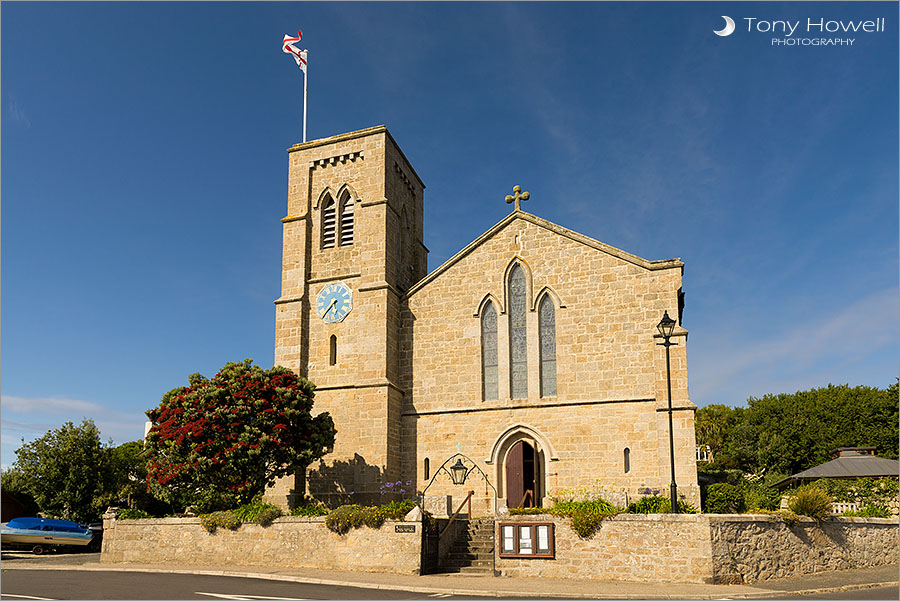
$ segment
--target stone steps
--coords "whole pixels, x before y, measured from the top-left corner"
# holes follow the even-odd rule
[[[468,522],[466,531],[455,541],[448,554],[439,569],[440,573],[456,573],[472,575],[489,575],[493,574],[494,554],[493,538],[494,526],[493,521],[479,521]]]

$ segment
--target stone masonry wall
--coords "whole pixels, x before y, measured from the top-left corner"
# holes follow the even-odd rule
[[[193,565],[222,567],[229,566],[271,566],[415,574],[419,573],[422,534],[421,523],[386,521],[379,530],[363,527],[339,536],[326,528],[324,518],[282,517],[267,527],[246,523],[235,531],[219,528],[211,535],[201,526],[198,518],[174,518],[127,520],[105,520],[101,559],[105,563],[134,563],[189,562]],[[397,524],[414,525],[415,533],[397,533],[394,529]]]
[[[541,458],[537,495],[546,497],[567,488],[603,486],[605,494],[625,492],[630,501],[656,490],[668,494],[670,471],[665,351],[656,337],[656,326],[664,312],[677,319],[682,264],[679,260],[648,262],[525,213],[515,213],[410,290],[404,312],[401,356],[403,397],[403,478],[415,481],[420,490],[427,483],[425,459],[433,469],[458,450],[475,460],[491,479],[501,499],[506,497],[503,468],[509,433],[537,443]],[[689,399],[686,356],[686,331],[678,328],[671,354],[675,441],[676,477],[680,492],[695,506],[700,506],[695,463],[694,406]],[[510,393],[507,282],[511,263],[520,264],[526,277],[528,398],[513,399]],[[555,307],[557,389],[555,396],[541,396],[537,306],[547,293]],[[487,302],[494,304],[497,313],[498,399],[483,400],[482,383],[481,315]],[[624,464],[625,448],[631,453],[629,470]]]
[[[736,516],[709,516],[715,582],[721,583],[739,583],[828,571],[883,565],[898,562],[898,523],[896,519],[862,518],[843,518],[828,520],[820,524],[809,518],[804,518],[795,526],[786,526],[778,517],[758,515]]]
[[[570,528],[568,519],[545,515],[517,516],[502,522],[555,522],[555,559],[497,559],[497,568],[506,576],[591,578],[601,580],[637,580],[649,582],[720,583],[747,583],[789,576],[896,563],[898,555],[898,523],[896,519],[860,518],[837,518],[818,524],[806,517],[792,527],[777,517],[766,515],[620,515],[603,520],[600,529],[589,539],[582,539]]]
[[[497,555],[496,566],[503,576],[565,578],[581,578],[624,581],[703,583],[712,581],[711,551],[708,522],[700,515],[632,515],[622,514],[602,521],[600,528],[590,539],[582,539],[569,527],[569,519],[543,515],[519,516],[502,522],[553,522],[555,526],[555,559],[502,559]],[[498,525],[497,540],[500,536]]]

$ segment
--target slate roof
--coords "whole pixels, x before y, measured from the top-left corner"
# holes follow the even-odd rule
[[[865,477],[900,477],[900,462],[880,457],[863,455],[840,457],[798,473],[776,483],[776,488],[787,484],[791,481],[816,480],[822,478],[843,478],[847,479]]]

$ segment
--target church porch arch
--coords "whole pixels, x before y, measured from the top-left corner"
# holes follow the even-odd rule
[[[549,462],[558,460],[558,456],[547,438],[535,428],[526,424],[517,424],[508,428],[495,440],[489,457],[485,459],[485,463],[493,467],[493,476],[497,484],[498,497],[506,502],[508,508],[514,508],[520,505],[527,507],[544,506],[547,501],[549,485]]]

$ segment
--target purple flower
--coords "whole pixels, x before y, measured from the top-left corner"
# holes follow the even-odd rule
[[[388,488],[393,488],[394,484],[395,483],[389,482],[388,482],[383,485]]]
[[[409,480],[406,482],[406,486],[411,486],[412,482],[413,481]]]
[[[351,491],[350,490],[349,495],[351,495],[355,494],[355,491]]]

